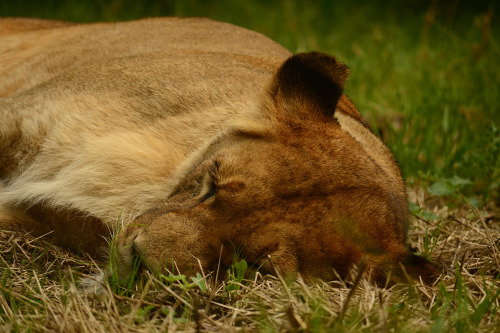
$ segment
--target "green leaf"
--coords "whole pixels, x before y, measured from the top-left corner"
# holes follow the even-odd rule
[[[466,197],[467,202],[473,207],[475,208],[479,208],[481,206],[480,201],[476,198],[472,197],[468,197],[467,199]]]
[[[248,267],[247,263],[243,258],[241,261],[234,263],[234,264],[236,271],[236,278],[238,282],[241,282],[243,279]]]
[[[416,204],[412,202],[409,202],[408,207],[408,208],[413,214],[417,215],[426,220],[434,220],[438,219],[438,216],[431,212],[427,211],[420,207]]]
[[[430,221],[438,219],[439,217],[435,214],[431,212],[427,211],[422,211],[421,215],[420,213],[419,215],[424,219]]]
[[[242,259],[238,262],[234,262],[231,268],[230,274],[231,280],[235,281],[236,282],[241,283],[244,277],[247,270],[248,266],[247,262],[243,259]],[[236,284],[230,284],[226,286],[226,290],[229,291],[235,290],[239,290],[240,286]]]
[[[414,214],[415,214],[419,215],[422,210],[416,203],[410,202],[408,204],[408,209]]]
[[[465,186],[472,184],[472,180],[462,178],[456,175],[450,178],[443,179],[432,184],[428,189],[429,192],[437,196],[443,196],[450,195],[457,191],[457,190],[461,189]]]
[[[187,284],[186,277],[185,275],[174,275],[171,273],[170,272],[168,276],[164,275],[160,275],[160,277],[164,279],[166,282],[171,284],[175,282],[180,281],[184,283],[182,284]]]
[[[428,191],[430,193],[437,196],[442,196],[449,195],[453,193],[454,193],[455,189],[450,186],[447,182],[443,181],[438,181],[429,186]]]
[[[204,279],[202,275],[199,272],[198,274],[197,272],[196,277],[192,277],[190,278],[193,282],[196,285],[204,292],[208,291],[207,290],[206,284]]]
[[[453,178],[447,179],[447,180],[455,189],[459,189],[467,185],[473,184],[471,180],[462,178],[456,175],[454,175]]]

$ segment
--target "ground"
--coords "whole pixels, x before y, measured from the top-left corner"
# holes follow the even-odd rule
[[[434,197],[426,198],[422,190],[412,190],[409,195],[423,208],[413,218],[410,240],[412,246],[442,265],[443,274],[431,287],[415,281],[384,288],[376,286],[353,270],[352,277],[345,281],[323,282],[286,281],[281,277],[243,274],[246,267],[240,262],[235,264],[227,279],[215,282],[213,276],[184,277],[179,275],[157,276],[145,273],[136,285],[126,290],[110,281],[100,294],[88,294],[79,289],[79,281],[98,272],[106,265],[85,256],[79,256],[54,246],[44,240],[9,232],[0,232],[0,261],[4,268],[0,274],[0,331],[62,331],[122,332],[179,330],[185,331],[323,331],[336,329],[344,331],[404,331],[419,332],[464,331],[491,332],[500,329],[500,297],[498,244],[500,240],[498,217],[487,211],[469,207],[452,208],[437,203],[427,207],[426,202],[436,201]]]

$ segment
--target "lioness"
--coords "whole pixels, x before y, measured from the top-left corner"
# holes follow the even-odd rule
[[[329,280],[345,276],[352,265],[365,258],[382,277],[385,267],[406,264],[408,273],[428,279],[433,266],[411,253],[405,244],[408,218],[405,188],[398,165],[388,148],[363,124],[359,112],[342,92],[349,73],[346,66],[331,56],[314,52],[294,55],[262,35],[234,26],[205,19],[160,18],[121,23],[79,24],[23,19],[0,19],[0,213],[0,228],[28,231],[36,235],[49,233],[57,244],[97,256],[107,253],[107,240],[120,227],[116,242],[119,253],[118,275],[123,278],[129,274],[133,257],[140,256],[148,268],[156,270],[174,263],[179,271],[190,274],[200,269],[210,271],[230,265],[236,253],[265,272],[314,276]]]

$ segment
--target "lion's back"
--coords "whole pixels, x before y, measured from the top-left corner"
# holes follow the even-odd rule
[[[204,52],[276,58],[283,59],[291,54],[278,44],[261,34],[225,23],[199,18],[182,19],[176,18],[155,18],[135,21],[116,23],[72,24],[63,22],[25,19],[0,19],[0,48],[3,52],[0,56],[0,96],[10,96],[35,86],[71,68],[86,63],[150,53],[167,51]]]

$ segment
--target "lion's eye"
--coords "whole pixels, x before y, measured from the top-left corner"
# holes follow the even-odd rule
[[[205,193],[200,199],[200,203],[202,203],[206,201],[215,195],[217,190],[216,185],[213,181],[210,181],[207,188]]]
[[[204,184],[202,192],[202,195],[200,199],[200,204],[208,200],[216,194],[217,190],[217,184],[220,180],[220,176],[219,172],[220,164],[216,159],[209,168],[204,180]]]

